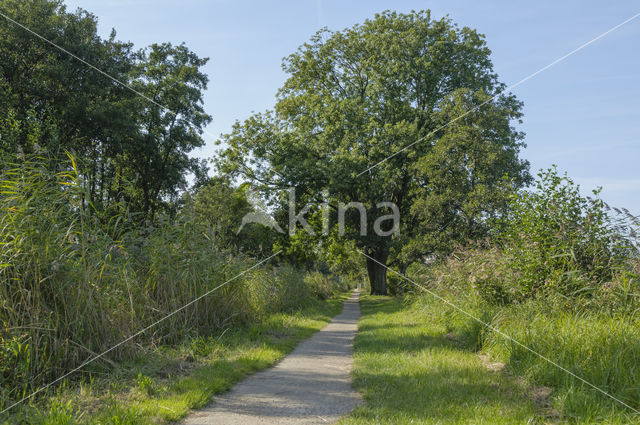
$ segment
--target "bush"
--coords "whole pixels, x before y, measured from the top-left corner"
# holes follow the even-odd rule
[[[402,277],[393,272],[387,272],[387,288],[389,295],[394,296],[400,296],[410,292],[414,291],[413,285],[407,281]]]
[[[463,313],[429,294],[416,298],[427,320],[441,323],[451,336],[468,348],[483,351],[506,364],[511,371],[528,379],[531,384],[553,387],[554,408],[578,422],[628,423],[629,411],[560,368],[495,331],[496,329],[635,408],[640,408],[640,378],[636,371],[640,358],[640,325],[637,314],[640,309],[640,261],[633,246],[635,232],[608,214],[608,208],[601,200],[583,197],[570,179],[558,176],[555,169],[541,173],[536,192],[521,192],[511,200],[511,211],[502,223],[497,240],[478,244],[466,250],[460,249],[447,258],[414,269],[414,278],[429,285],[433,291],[468,314]],[[637,219],[625,211],[632,225],[638,225]]]
[[[580,194],[579,186],[566,176],[559,176],[554,168],[540,173],[535,192],[521,192],[512,198],[509,213],[503,222],[498,238],[509,266],[519,277],[512,282],[516,287],[510,289],[521,299],[534,296],[541,292],[558,291],[566,295],[582,290],[585,284],[601,284],[610,281],[629,255],[631,245],[619,239],[602,200],[597,198],[598,190],[594,191],[595,199],[584,197]]]
[[[417,297],[413,301],[420,305],[427,321],[441,323],[448,333],[466,348],[484,352],[505,363],[512,373],[525,377],[531,384],[553,387],[554,408],[580,423],[598,421],[627,423],[627,409],[621,406],[549,362],[493,330],[497,329],[623,401],[636,408],[640,407],[640,377],[635,372],[640,361],[640,324],[637,313],[640,309],[640,281],[637,277],[637,259],[632,259],[606,283],[585,282],[584,290],[569,296],[553,291],[539,292],[536,298],[521,298],[513,289],[518,287],[518,272],[513,269],[500,248],[487,246],[473,250],[459,251],[448,258],[428,266],[422,266],[414,275],[415,280],[427,283],[432,291],[469,314],[465,314],[429,294]],[[589,297],[582,296],[588,290]]]

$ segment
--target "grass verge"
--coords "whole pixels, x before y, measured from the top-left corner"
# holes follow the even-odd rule
[[[570,424],[638,424],[640,416],[636,411],[640,405],[640,375],[637,368],[640,363],[640,334],[637,259],[629,265],[630,271],[620,274],[614,281],[602,284],[594,281],[584,281],[583,293],[569,297],[558,290],[510,302],[498,301],[492,294],[506,294],[515,284],[518,270],[512,269],[504,255],[493,249],[462,251],[440,262],[418,269],[414,278],[460,308],[562,367],[557,366],[490,329],[468,316],[426,294],[408,294],[423,312],[424,320],[438,324],[473,349],[505,364],[506,371],[525,380],[533,387],[546,387],[550,392],[548,397],[549,407]],[[566,372],[563,367],[610,395],[609,397]]]
[[[606,312],[588,311],[572,311],[566,307],[554,305],[547,300],[534,301],[508,306],[492,306],[472,297],[457,297],[450,294],[447,299],[533,350],[591,383],[617,399],[637,409],[639,395],[637,370],[640,357],[640,333],[637,319],[632,316],[616,316]],[[603,394],[537,355],[497,333],[485,328],[472,319],[434,299],[429,295],[424,295],[414,302],[422,309],[425,319],[444,327],[448,332],[496,361],[504,363],[506,372],[521,377],[533,387],[549,389],[548,404],[553,414],[560,416],[569,424],[639,424],[638,415],[622,404]]]
[[[536,423],[540,420],[522,382],[499,372],[489,370],[476,353],[448,333],[444,326],[426,320],[424,312],[418,304],[403,306],[401,300],[385,297],[363,297],[361,301],[362,316],[355,342],[355,366],[353,374],[355,387],[363,393],[366,403],[352,412],[339,423],[344,424],[511,424]]]
[[[295,312],[273,314],[259,324],[227,331],[217,337],[195,338],[180,346],[171,348],[162,347],[118,366],[117,371],[105,376],[98,370],[91,370],[87,379],[63,387],[47,397],[46,405],[41,404],[24,407],[7,420],[4,424],[72,425],[77,424],[123,425],[134,424],[159,424],[177,420],[183,417],[192,409],[206,405],[214,395],[226,391],[235,383],[249,374],[275,364],[294,348],[298,342],[307,338],[327,324],[333,316],[340,312],[345,295],[317,303]]]

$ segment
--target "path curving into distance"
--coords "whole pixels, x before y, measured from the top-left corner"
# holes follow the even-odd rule
[[[213,424],[236,425],[326,424],[333,423],[361,403],[361,396],[352,389],[350,375],[353,364],[353,342],[357,329],[357,323],[360,316],[359,293],[355,292],[344,303],[343,311],[322,329],[300,344],[276,366],[253,375],[237,384],[228,392],[214,398],[213,402],[207,407],[194,412],[183,421],[182,425],[209,425]]]

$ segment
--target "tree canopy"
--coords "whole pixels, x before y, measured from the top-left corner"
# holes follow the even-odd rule
[[[401,267],[482,233],[487,217],[498,214],[504,206],[508,192],[528,181],[528,164],[518,157],[523,135],[511,125],[521,117],[521,103],[511,94],[502,93],[504,87],[493,70],[489,50],[482,36],[472,29],[458,26],[447,18],[432,20],[429,11],[401,14],[386,11],[363,23],[341,31],[321,30],[282,63],[289,76],[279,92],[274,110],[255,115],[237,125],[220,141],[228,146],[221,159],[222,169],[251,181],[266,192],[293,186],[300,200],[336,203],[360,202],[368,209],[367,235],[359,233],[359,214],[353,210],[346,214],[348,229],[344,235],[368,255],[367,266],[373,293],[386,294],[386,263],[395,263]],[[401,217],[399,231],[383,237],[373,231],[374,220],[389,212],[375,207],[380,202],[391,202],[398,206]]]
[[[73,152],[78,161],[88,188],[88,200],[96,212],[107,217],[124,203],[141,219],[153,219],[157,211],[168,206],[167,201],[175,199],[190,172],[200,179],[207,175],[205,164],[188,156],[193,149],[203,145],[202,129],[212,118],[203,111],[202,96],[209,78],[201,71],[208,59],[199,57],[183,45],[155,44],[145,49],[135,50],[132,44],[118,41],[114,30],[107,40],[97,35],[97,17],[81,9],[71,14],[59,0],[1,0],[0,11],[66,51],[61,50],[7,20],[0,29],[0,155],[13,157],[17,154],[37,153],[50,159],[54,167],[58,167],[66,151]],[[104,72],[102,73],[85,64],[89,63]]]

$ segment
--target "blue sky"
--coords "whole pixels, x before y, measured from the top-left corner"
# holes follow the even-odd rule
[[[286,78],[280,67],[282,58],[292,52],[322,26],[337,30],[360,22],[387,8],[405,13],[411,10],[431,9],[434,19],[448,14],[458,24],[474,28],[486,36],[496,71],[504,83],[511,85],[640,11],[638,1],[482,1],[298,0],[266,1],[218,0],[182,0],[178,2],[165,0],[65,0],[70,10],[81,7],[99,16],[99,32],[106,36],[114,27],[120,39],[141,47],[157,42],[184,42],[199,55],[211,58],[206,70],[211,80],[205,99],[205,109],[214,117],[206,132],[215,136],[228,131],[235,120],[243,120],[253,112],[273,107],[275,94]],[[587,191],[598,186],[604,187],[602,197],[613,206],[625,207],[640,215],[640,37],[640,17],[512,90],[524,104],[524,123],[518,128],[526,133],[527,148],[521,155],[531,162],[532,172],[556,164]],[[206,135],[207,146],[194,154],[210,158],[215,152],[214,137]]]

